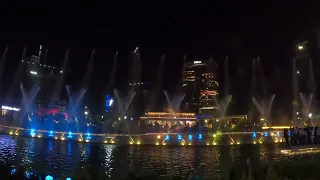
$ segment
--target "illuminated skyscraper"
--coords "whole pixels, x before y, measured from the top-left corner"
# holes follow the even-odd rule
[[[213,60],[205,61],[196,60],[192,62],[188,62],[184,64],[183,85],[185,96],[182,106],[183,111],[188,112],[193,112],[198,113],[202,115],[212,115],[217,107],[215,106],[213,97],[218,95],[218,89],[219,85],[217,81],[217,65]]]

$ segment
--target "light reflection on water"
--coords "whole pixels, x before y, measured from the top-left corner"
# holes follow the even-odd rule
[[[279,145],[250,145],[228,146],[201,146],[197,147],[189,146],[120,146],[104,144],[86,143],[81,143],[73,141],[64,141],[47,139],[29,138],[12,136],[0,135],[0,162],[14,167],[24,166],[39,174],[45,174],[49,173],[58,176],[63,175],[68,176],[73,174],[76,168],[89,167],[90,173],[103,173],[115,179],[121,179],[127,177],[128,172],[132,171],[136,174],[151,175],[155,175],[159,176],[164,175],[169,176],[186,175],[190,173],[195,173],[203,175],[205,177],[215,177],[219,171],[223,171],[224,167],[228,167],[233,164],[245,163],[246,159],[258,162],[289,161],[299,159],[308,159],[320,157],[320,154],[294,155],[289,156],[281,154]]]

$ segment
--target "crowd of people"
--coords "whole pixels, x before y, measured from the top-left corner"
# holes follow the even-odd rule
[[[316,127],[307,127],[303,128],[293,127],[292,128],[284,130],[284,137],[288,146],[297,145],[316,144],[320,143],[320,128]]]

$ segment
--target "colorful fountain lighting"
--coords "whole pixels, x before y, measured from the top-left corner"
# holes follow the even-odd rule
[[[170,138],[169,135],[166,135],[165,138],[166,141],[169,141]]]
[[[53,180],[53,177],[49,175],[48,174],[45,178],[45,180]]]
[[[199,138],[201,141],[202,137],[202,134],[199,134],[198,136],[198,140]]]
[[[30,132],[30,136],[34,137],[35,135],[35,129],[31,129]]]
[[[53,131],[49,131],[49,137],[53,137],[54,135]]]
[[[180,134],[179,134],[177,138],[178,140],[182,140],[182,138]]]
[[[68,139],[72,138],[72,133],[71,130],[68,134],[67,138],[70,138]]]
[[[267,131],[264,132],[264,137],[268,137],[269,135]]]
[[[91,134],[89,133],[86,134],[86,139],[90,140],[91,138]]]
[[[157,139],[160,139],[162,137],[159,135],[157,135]]]
[[[12,133],[14,132],[9,132],[10,135],[14,134]]]
[[[280,132],[278,131],[276,135],[279,137],[280,137]]]
[[[252,137],[254,138],[258,137],[257,136],[256,132],[253,132]]]
[[[189,141],[190,140],[192,140],[192,135],[190,133],[188,136]]]

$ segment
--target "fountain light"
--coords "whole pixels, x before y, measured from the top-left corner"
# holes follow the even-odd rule
[[[238,146],[240,143],[241,142],[237,142]]]
[[[48,174],[45,178],[45,180],[53,180],[53,177],[49,175]]]
[[[188,145],[192,145],[189,141]]]
[[[166,143],[162,143],[162,145],[166,145]]]
[[[159,135],[157,135],[157,139],[160,139],[162,137]]]
[[[202,137],[202,134],[199,134],[198,136],[198,140],[199,138],[201,141]]]
[[[159,145],[159,142],[156,142],[156,145]]]
[[[43,136],[39,135],[36,137],[40,138]]]
[[[78,141],[81,142],[82,140],[83,139],[79,138]]]
[[[18,131],[16,134],[15,132],[15,135],[19,135]]]
[[[208,143],[206,143],[206,145],[211,145]]]
[[[230,145],[233,145],[233,142],[231,142]]]
[[[190,140],[192,140],[192,135],[190,133],[188,136],[189,141]]]
[[[304,46],[300,45],[298,46],[298,50],[303,50],[304,48]]]
[[[254,138],[258,137],[257,136],[256,132],[253,132],[252,137]]]
[[[133,143],[133,141],[131,141],[128,143],[132,145]]]
[[[186,145],[184,144],[186,143],[181,143],[182,146]]]
[[[9,132],[10,135],[14,134],[12,133],[14,132]]]
[[[113,139],[112,141],[111,139],[111,143],[114,143]]]
[[[255,140],[253,143],[254,144],[256,144]]]
[[[55,137],[55,139],[58,139],[58,137]]]
[[[141,142],[139,141],[137,141],[137,145],[140,145]]]
[[[63,137],[61,137],[61,140],[65,140],[65,138]]]
[[[30,132],[30,134],[33,138],[35,135],[35,129],[31,129]]]
[[[213,145],[217,145],[216,141],[215,143],[214,141]]]
[[[49,137],[53,137],[53,131],[49,131]]]
[[[213,137],[216,137],[216,134],[213,134]]]
[[[72,133],[71,130],[68,134],[67,138],[70,138],[68,139],[72,138]]]
[[[258,142],[261,144],[264,142],[260,141]]]
[[[276,138],[275,143],[278,143],[278,140]]]
[[[86,138],[85,142],[89,142],[91,140],[87,139]]]
[[[107,143],[107,140],[105,140],[104,143]]]
[[[169,141],[170,138],[168,134],[165,136],[165,140],[168,141]]]
[[[180,134],[179,134],[177,138],[178,140],[182,140],[182,138]]]
[[[268,135],[269,135],[267,131],[264,132],[264,137],[268,137]]]
[[[280,137],[280,133],[279,131],[275,134],[279,137]]]

